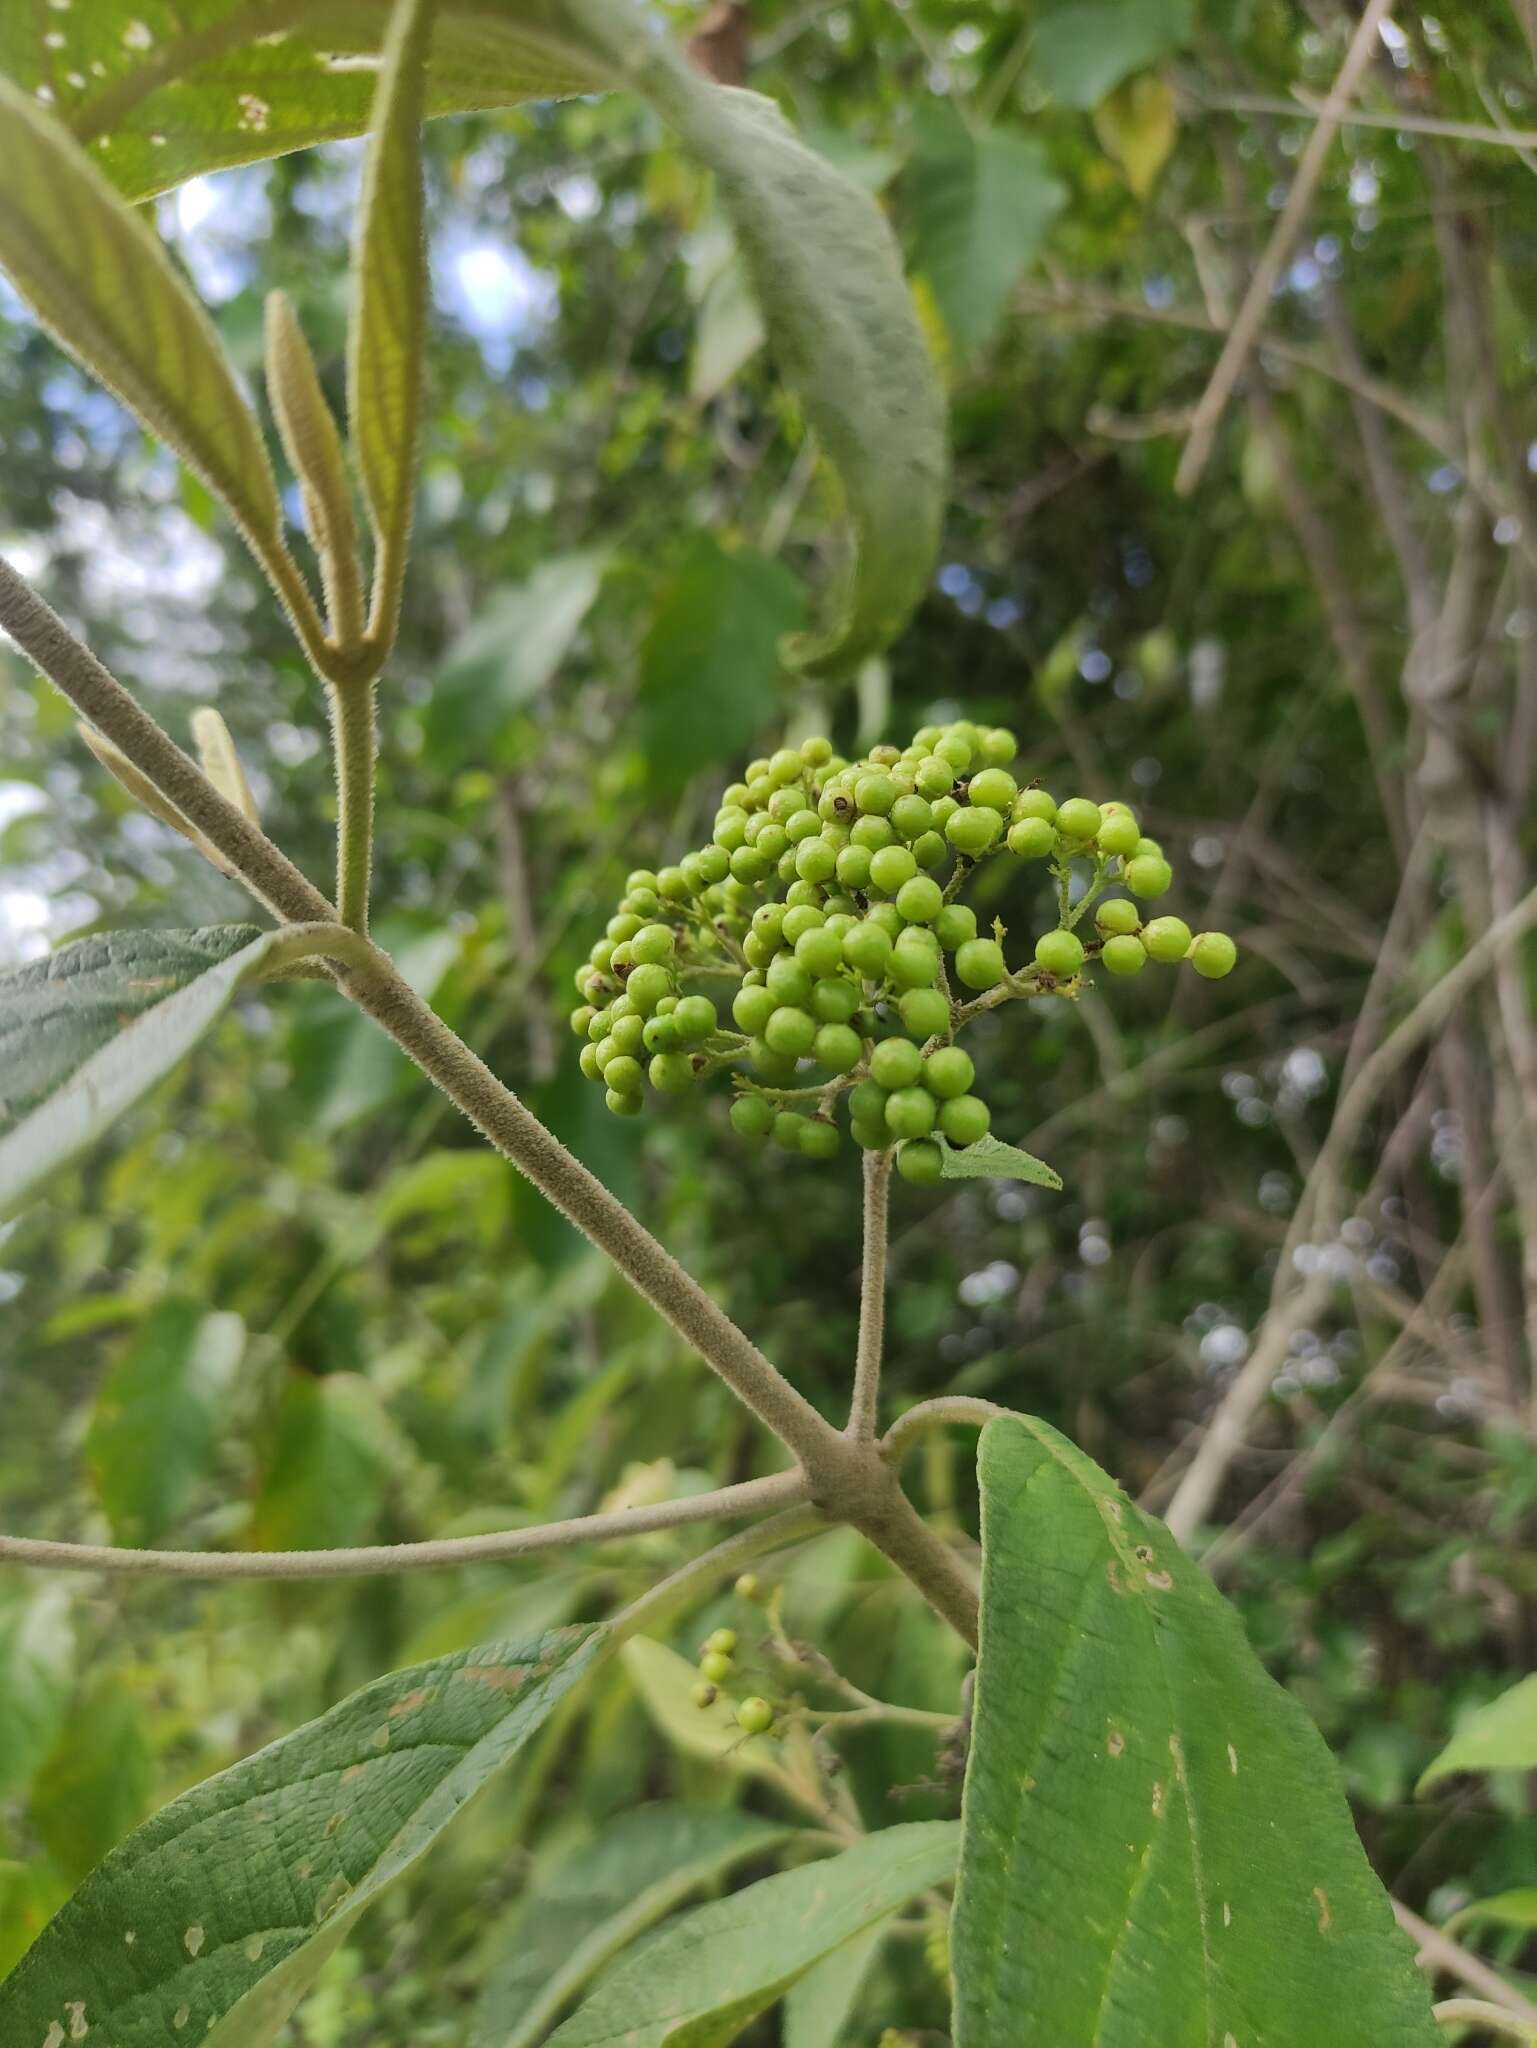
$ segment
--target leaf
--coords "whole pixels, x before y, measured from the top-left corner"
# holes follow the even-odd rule
[[[941,1142],[941,1177],[950,1180],[972,1178],[1018,1179],[1059,1191],[1064,1185],[1059,1175],[1046,1164],[1025,1151],[1002,1142],[988,1134],[959,1150]]]
[[[62,1586],[49,1582],[26,1598],[0,1605],[0,1798],[26,1786],[54,1743],[69,1693],[74,1657],[74,1640],[68,1598]]]
[[[1417,1790],[1422,1792],[1437,1780],[1453,1773],[1498,1770],[1525,1770],[1537,1767],[1537,1675],[1532,1675],[1461,1720],[1451,1740],[1419,1778]]]
[[[699,1708],[691,1696],[700,1676],[696,1667],[666,1645],[640,1635],[623,1645],[619,1659],[660,1733],[680,1751],[754,1775],[778,1775],[779,1768],[777,1746],[766,1737],[745,1737],[734,1717],[734,1702],[723,1691],[711,1707]]]
[[[180,2039],[214,2048],[259,2048],[284,2023],[357,1917],[379,1891],[423,1854],[473,1793],[511,1760],[604,1650],[604,1632],[566,1629],[519,1646],[486,1646],[383,1677],[308,1725],[184,1794],[130,1835],[84,1883],[0,1987],[0,2040],[38,2044],[88,2036],[117,2048],[159,2048]]]
[[[383,50],[354,244],[347,363],[347,406],[354,453],[378,544],[398,568],[410,529],[425,345],[426,289],[420,132],[425,103],[425,60],[433,16],[432,0],[396,0]]]
[[[914,229],[913,263],[928,285],[958,354],[964,358],[984,346],[996,333],[1015,285],[1039,252],[1047,228],[1065,201],[1065,190],[1048,172],[1044,151],[1036,141],[1001,129],[969,130],[951,103],[937,100],[922,107],[917,123],[916,144],[906,181]]]
[[[1468,1926],[1481,1925],[1530,1931],[1537,1930],[1537,1887],[1515,1888],[1474,1902],[1461,1908],[1445,1922],[1443,1931],[1450,1935],[1455,1935]]]
[[[361,1542],[369,1536],[379,1513],[392,1459],[393,1440],[371,1385],[352,1373],[332,1373],[320,1379],[298,1371],[289,1377],[279,1405],[275,1440],[243,1543],[253,1549],[330,1548]]]
[[[861,1932],[814,1964],[793,1986],[785,2002],[784,2027],[785,2048],[840,2048],[858,2002],[859,1994],[889,1930],[889,1922],[881,1921]]]
[[[551,556],[523,582],[499,586],[480,606],[474,623],[450,645],[436,669],[427,715],[429,738],[434,747],[452,748],[455,759],[494,753],[498,733],[546,688],[566,658],[600,590],[609,559],[599,550]]]
[[[1173,95],[1165,80],[1149,72],[1124,82],[1094,110],[1094,130],[1109,154],[1121,165],[1134,196],[1147,198],[1175,143],[1179,120]]]
[[[695,535],[681,566],[662,583],[640,652],[639,742],[646,759],[649,782],[656,793],[677,793],[694,776],[721,760],[749,750],[760,727],[781,707],[780,642],[803,618],[803,595],[797,580],[779,564],[749,549],[727,552],[711,535]]]
[[[206,1312],[198,1302],[174,1298],[157,1304],[112,1366],[98,1390],[85,1443],[86,1461],[117,1541],[137,1546],[158,1544],[186,1515],[219,1450],[221,1417],[244,1349],[244,1326],[238,1314]]]
[[[835,1857],[776,1875],[680,1917],[609,1972],[575,2015],[551,2035],[551,2048],[597,2048],[623,2041],[625,2048],[724,2048],[750,2021],[782,1997],[816,1962],[921,1893],[947,1881],[954,1867],[957,1827],[952,1821],[903,1824],[866,1837]]]
[[[719,395],[766,342],[764,319],[754,298],[745,266],[735,255],[715,272],[703,289],[698,308],[689,375],[689,396],[696,404],[706,404]]]
[[[281,543],[282,514],[260,429],[233,376],[212,323],[171,262],[152,227],[115,192],[63,127],[9,78],[0,74],[0,123],[5,133],[5,176],[0,182],[0,265],[57,341],[124,401],[225,504],[260,552]]]
[[[177,931],[129,930],[80,940],[43,959],[0,974],[0,1066],[5,1092],[0,1098],[0,1217],[14,1210],[47,1176],[102,1133],[174,1067],[219,1018],[239,985],[259,967],[274,937],[246,924]]]
[[[1262,1670],[1233,1611],[1161,1524],[1142,1514],[1099,1468],[1043,1422],[1021,1416],[991,1423],[980,1449],[984,1569],[973,1743],[964,1794],[961,1870],[951,1937],[956,1987],[956,2048],[991,2048],[998,2013],[1025,2013],[1052,2048],[1192,2048],[1328,2040],[1331,2048],[1411,2048],[1437,2040],[1427,1986],[1355,1835],[1335,1765],[1301,1706]]]
[[[726,1809],[652,1805],[619,1815],[535,1880],[504,1931],[505,1953],[489,1974],[469,2027],[468,2048],[533,2048],[565,2008],[612,1957],[681,1904],[690,1893],[716,1881],[739,1862],[777,1847],[793,1831],[758,1817]]]
[[[137,1705],[115,1678],[99,1681],[57,1732],[54,1750],[32,1784],[28,1813],[31,1829],[65,1877],[74,1883],[86,1876],[142,1816],[149,1798],[149,1754]]]
[[[1194,30],[1194,0],[1057,0],[1037,18],[1033,48],[1034,75],[1041,86],[1064,105],[1087,109],[1095,106],[1128,76],[1153,64],[1186,44]]]

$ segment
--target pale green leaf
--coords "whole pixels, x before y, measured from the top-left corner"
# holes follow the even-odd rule
[[[420,129],[425,111],[425,61],[433,13],[431,0],[397,0],[382,56],[354,244],[347,361],[348,415],[355,458],[378,541],[398,565],[410,527],[425,346],[426,292]]]
[[[746,269],[740,258],[734,255],[717,269],[702,291],[698,307],[689,376],[689,396],[701,405],[717,397],[761,348],[767,338],[763,317],[753,296]]]
[[[274,937],[246,924],[179,931],[131,930],[85,939],[0,976],[0,1217],[15,1209],[49,1174],[100,1135],[181,1060],[223,1013],[238,986],[260,966]]]
[[[968,128],[949,101],[926,102],[917,123],[917,140],[906,181],[914,227],[913,266],[927,282],[958,356],[966,358],[993,338],[1004,316],[1012,291],[1040,249],[1047,228],[1065,200],[1065,190],[1048,172],[1044,152],[1037,141],[1005,130]]]
[[[1462,1720],[1450,1741],[1421,1776],[1418,1789],[1422,1791],[1441,1778],[1457,1772],[1537,1769],[1537,1675],[1530,1676]]]
[[[1445,1922],[1444,1931],[1450,1935],[1457,1935],[1466,1927],[1479,1925],[1530,1931],[1537,1930],[1537,1886],[1513,1889],[1475,1901],[1460,1909]]]
[[[882,1920],[909,1900],[947,1881],[953,1872],[958,1828],[951,1821],[899,1825],[868,1836],[833,1858],[769,1877],[726,1898],[681,1915],[638,1951],[619,1960],[577,2012],[550,2039],[562,2048],[662,2048],[725,2048],[754,2018],[775,2003],[820,1959]]]
[[[877,1922],[822,1958],[794,1984],[784,2004],[784,2048],[842,2048],[866,1978],[889,1931],[889,1922]]]
[[[567,1630],[517,1646],[487,1646],[378,1679],[319,1719],[176,1799],[132,1834],[95,1870],[0,1987],[0,2040],[24,2044],[71,2038],[97,2040],[114,2048],[162,2048],[179,2039],[220,2048],[263,2048],[312,1985],[321,1966],[377,1892],[422,1856],[471,1795],[512,1758],[603,1651],[602,1631]]]
[[[69,1690],[74,1660],[74,1640],[68,1596],[62,1586],[53,1581],[0,1606],[0,1799],[26,1785],[54,1742]]]
[[[10,78],[0,74],[0,125],[4,131],[4,175],[0,179],[0,266],[55,338],[132,409],[224,503],[261,552],[280,542],[283,522],[271,469],[256,419],[236,384],[211,321],[173,265],[151,225],[115,192],[62,125]]]
[[[780,1769],[777,1745],[766,1736],[745,1737],[734,1717],[735,1702],[723,1691],[710,1707],[699,1708],[691,1695],[700,1678],[697,1668],[666,1645],[638,1635],[624,1645],[619,1659],[652,1719],[663,1736],[682,1752],[753,1775],[776,1775]]]
[[[552,556],[540,564],[524,582],[495,587],[477,608],[474,622],[451,643],[436,668],[427,715],[429,735],[436,745],[452,745],[459,755],[495,754],[498,734],[549,685],[569,653],[600,590],[609,557],[595,549]]]
[[[975,1178],[1017,1179],[1058,1191],[1064,1185],[1059,1175],[1046,1164],[1020,1148],[1009,1145],[988,1134],[960,1150],[941,1142],[941,1177],[948,1180]]]
[[[715,1882],[741,1861],[779,1846],[792,1830],[755,1816],[725,1809],[654,1805],[623,1813],[546,1870],[536,1870],[527,1894],[503,1930],[504,1956],[491,1969],[472,2018],[467,2048],[532,2048],[603,1966],[698,1890]]]
[[[979,1450],[984,1556],[980,1651],[952,1945],[956,1984],[956,2048],[994,2048],[997,2014],[1023,2012],[1052,2048],[1196,2048],[1329,2041],[1329,2048],[1428,2048],[1437,2038],[1428,1988],[1356,1837],[1335,1765],[1304,1709],[1259,1666],[1234,1612],[1159,1522],[1141,1513],[1101,1470],[1046,1424],[1023,1416],[990,1423]]]
[[[201,1303],[175,1298],[157,1304],[114,1362],[98,1390],[85,1442],[86,1463],[117,1540],[130,1546],[157,1545],[186,1515],[218,1452],[224,1410],[244,1348],[244,1326],[238,1314],[206,1311]]]
[[[1123,80],[1183,46],[1194,29],[1194,0],[1052,0],[1037,17],[1032,52],[1034,75],[1044,89],[1067,106],[1093,108]]]

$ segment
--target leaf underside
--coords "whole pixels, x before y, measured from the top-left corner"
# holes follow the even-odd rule
[[[964,1796],[962,1860],[953,1931],[957,2048],[996,2048],[1000,2016],[1030,2014],[1032,2029],[1056,2048],[1269,2048],[1327,2040],[1332,2048],[1428,2048],[1438,2038],[1427,1988],[1357,1840],[1333,1761],[1303,1708],[1262,1670],[1233,1611],[1161,1524],[1141,1514],[1100,1469],[1046,1424],[1023,1416],[992,1422],[981,1439],[984,1581],[973,1743]]]

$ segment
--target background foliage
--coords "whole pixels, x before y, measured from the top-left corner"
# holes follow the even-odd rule
[[[826,723],[845,746],[960,713],[1012,725],[1048,787],[1131,791],[1184,870],[1192,921],[1236,930],[1246,959],[1220,986],[1157,977],[1003,1025],[979,1052],[998,1131],[1061,1169],[1066,1193],[987,1183],[897,1201],[889,1392],[986,1394],[1050,1419],[1154,1508],[1166,1505],[1213,1406],[1256,1344],[1274,1349],[1268,1392],[1209,1512],[1210,1560],[1260,1650],[1343,1759],[1368,1853],[1397,1895],[1436,1921],[1531,1878],[1537,1831],[1517,1772],[1415,1786],[1461,1716],[1530,1666],[1536,1584],[1530,1342],[1537,1325],[1537,1085],[1529,977],[1512,965],[1398,1079],[1347,1159],[1348,1220],[1304,1254],[1305,1313],[1270,1313],[1286,1221],[1326,1130],[1363,1010],[1368,1044],[1530,879],[1537,656],[1532,159],[1531,47],[1514,12],[1472,4],[1387,23],[1362,100],[1373,121],[1344,129],[1198,491],[1173,491],[1182,436],[1307,136],[1353,24],[1330,6],[1193,5],[755,4],[705,23],[702,60],[781,99],[814,144],[882,196],[952,385],[954,478],[941,569],[911,630],[849,690],[787,679],[776,650],[835,566],[835,509],[762,342],[712,187],[646,111],[617,96],[438,123],[427,132],[436,301],[417,538],[400,651],[384,686],[379,931],[434,1002],[832,1413],[843,1395],[856,1315],[857,1171],[741,1154],[708,1114],[616,1125],[580,1084],[561,1014],[595,922],[627,872],[695,843],[738,756]],[[287,1548],[469,1532],[753,1475],[765,1452],[731,1400],[375,1033],[315,987],[241,1001],[207,1051],[13,1227],[0,1250],[0,1520],[35,1534]],[[0,1967],[120,1835],[166,1799],[398,1664],[610,1611],[691,1544],[658,1535],[589,1555],[326,1588],[0,1579]],[[318,696],[266,595],[202,492],[3,297],[0,520],[7,549],[176,732],[200,700],[224,711],[276,836],[323,876],[331,800]],[[549,1720],[535,1772],[501,1787],[347,1939],[289,2033],[308,2048],[465,2041],[476,1987],[527,1933],[529,1882],[564,1869],[637,1800],[683,1798],[805,1822],[759,1777],[681,1752],[627,1661]],[[13,957],[84,930],[242,919],[247,901],[101,775],[48,690],[0,655],[0,904]],[[344,266],[360,150],[336,143],[183,186],[158,218],[254,383],[264,292],[282,286],[340,397]],[[843,1532],[808,1549],[788,1574],[787,1617],[859,1684],[918,1708],[955,1706],[960,1655],[857,1539]],[[958,1796],[924,1730],[872,1729],[849,1741],[846,1784],[872,1824],[951,1818]],[[843,2040],[945,2025],[942,1966],[906,1944],[886,1950]],[[930,1448],[917,1477],[928,1506],[975,1529],[970,1442]],[[1529,1924],[1515,1910],[1462,1936],[1517,1964]],[[1025,880],[997,913],[1028,926]]]

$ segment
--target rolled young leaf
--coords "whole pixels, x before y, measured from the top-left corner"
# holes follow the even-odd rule
[[[332,634],[348,648],[361,634],[363,622],[361,579],[350,479],[338,429],[321,387],[313,357],[285,294],[273,290],[264,303],[264,355],[268,396],[288,460],[300,485],[309,534],[320,561],[326,594],[328,618]]]
[[[95,2039],[116,2048],[159,2048],[182,2038],[206,2048],[266,2048],[369,1901],[424,1853],[472,1795],[511,1760],[602,1654],[604,1630],[564,1629],[521,1645],[483,1646],[380,1678],[309,1724],[182,1795],[127,1837],[86,1880],[0,1987],[0,2039],[8,2044]]]
[[[1330,2048],[1429,2048],[1438,2039],[1427,1986],[1357,1839],[1335,1766],[1306,1712],[1260,1666],[1233,1611],[1160,1523],[1142,1514],[1096,1465],[1042,1421],[1014,1416],[990,1423],[980,1440],[983,1564],[980,1649],[952,1943],[956,2048],[993,2048],[1022,2017],[1051,2048],[1256,2048],[1327,2041]]]

